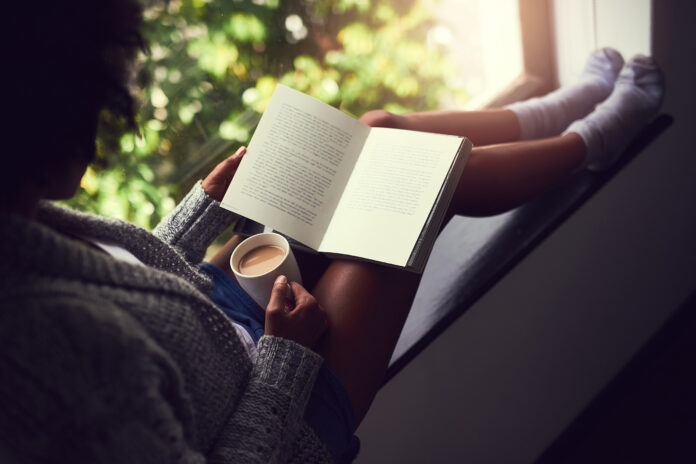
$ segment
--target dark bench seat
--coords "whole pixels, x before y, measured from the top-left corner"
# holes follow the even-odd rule
[[[445,228],[436,243],[408,318],[392,357],[385,382],[389,380],[444,331],[522,259],[571,215],[578,208],[649,144],[671,125],[672,117],[662,114],[643,130],[630,145],[616,164],[609,170],[599,173],[580,171],[568,181],[525,205],[502,215],[485,218],[455,217]]]

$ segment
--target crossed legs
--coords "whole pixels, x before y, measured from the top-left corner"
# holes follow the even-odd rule
[[[420,275],[374,264],[350,260],[329,260],[320,256],[296,253],[306,286],[327,312],[328,330],[315,349],[343,383],[351,399],[357,424],[361,422],[382,383],[391,356],[407,316],[420,281]],[[520,136],[515,115],[507,109],[476,112],[458,113],[459,123],[458,130],[467,132],[472,140],[494,144],[473,149],[451,204],[449,215],[489,215],[508,210],[525,202],[567,176],[580,165],[584,156],[583,141],[574,134],[536,141],[500,143]],[[234,236],[210,261],[231,274],[229,258],[239,239]]]
[[[369,112],[361,118],[368,124],[468,136],[476,146],[464,170],[451,204],[449,215],[490,215],[510,210],[557,184],[581,167],[606,166],[625,141],[629,140],[658,108],[662,93],[661,77],[654,63],[638,60],[623,70],[612,90],[622,59],[609,51],[603,50],[591,57],[580,85],[557,91],[545,97],[514,105],[507,109],[466,112],[430,112],[399,116],[382,111]],[[393,350],[409,311],[421,276],[379,265],[347,260],[330,261],[319,258],[304,259],[299,257],[307,287],[327,312],[329,329],[316,348],[345,386],[351,399],[357,424],[361,422],[382,382]],[[562,129],[595,106],[584,101],[591,93],[598,103],[610,93],[610,98],[584,119],[572,124],[565,134],[557,135]],[[213,258],[214,263],[227,263],[225,256]],[[519,141],[521,137],[538,140]]]
[[[335,260],[330,262],[316,284],[310,290],[327,312],[329,328],[316,349],[345,386],[352,401],[357,425],[361,422],[382,382],[391,356],[407,316],[420,281],[419,275],[375,264],[345,260]],[[572,173],[584,160],[584,144],[576,134],[567,135],[539,141],[517,142],[478,147],[473,150],[461,178],[452,202],[449,214],[488,215],[505,211],[520,205]],[[481,112],[460,113],[460,122],[472,121],[472,127],[457,127],[467,132],[472,140],[494,143],[512,139],[519,132],[514,115],[506,109]]]
[[[472,152],[461,177],[451,203],[449,217],[455,214],[470,216],[487,216],[501,213],[512,209],[522,204],[567,178],[581,165],[585,157],[585,146],[578,134],[570,133],[566,135],[532,141],[526,141],[475,147]]]

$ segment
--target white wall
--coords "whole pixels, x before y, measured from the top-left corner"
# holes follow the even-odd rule
[[[696,68],[696,41],[693,34],[694,3],[689,0],[662,0],[655,2],[653,52],[667,75],[667,94],[663,109],[675,118],[675,124],[508,275],[381,391],[358,433],[364,445],[358,463],[420,462],[531,463],[621,368],[696,285],[696,152],[693,145]],[[630,23],[627,5],[615,13],[598,6],[599,15],[619,15],[611,20],[622,22],[627,37],[646,27]],[[623,5],[643,3],[625,0]]]

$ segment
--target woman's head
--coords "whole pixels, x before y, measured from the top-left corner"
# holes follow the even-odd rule
[[[3,149],[4,165],[10,168],[2,174],[2,184],[7,187],[14,183],[31,182],[49,184],[56,179],[47,179],[54,171],[60,176],[61,167],[70,165],[72,171],[83,169],[94,156],[94,144],[99,115],[104,111],[113,119],[120,120],[128,127],[135,129],[135,103],[129,90],[131,64],[137,52],[144,47],[141,32],[141,7],[137,0],[42,0],[15,2],[9,8],[3,48],[7,48],[4,77],[7,81],[10,125],[8,133],[11,150]],[[65,195],[58,192],[45,192],[47,197]]]

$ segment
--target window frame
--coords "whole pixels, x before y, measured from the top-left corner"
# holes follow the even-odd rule
[[[547,93],[558,86],[558,81],[555,49],[555,38],[553,0],[518,0],[518,6],[520,21],[520,32],[522,45],[523,71],[509,85],[489,101],[483,105],[483,108],[496,108],[512,102],[522,100]]]

